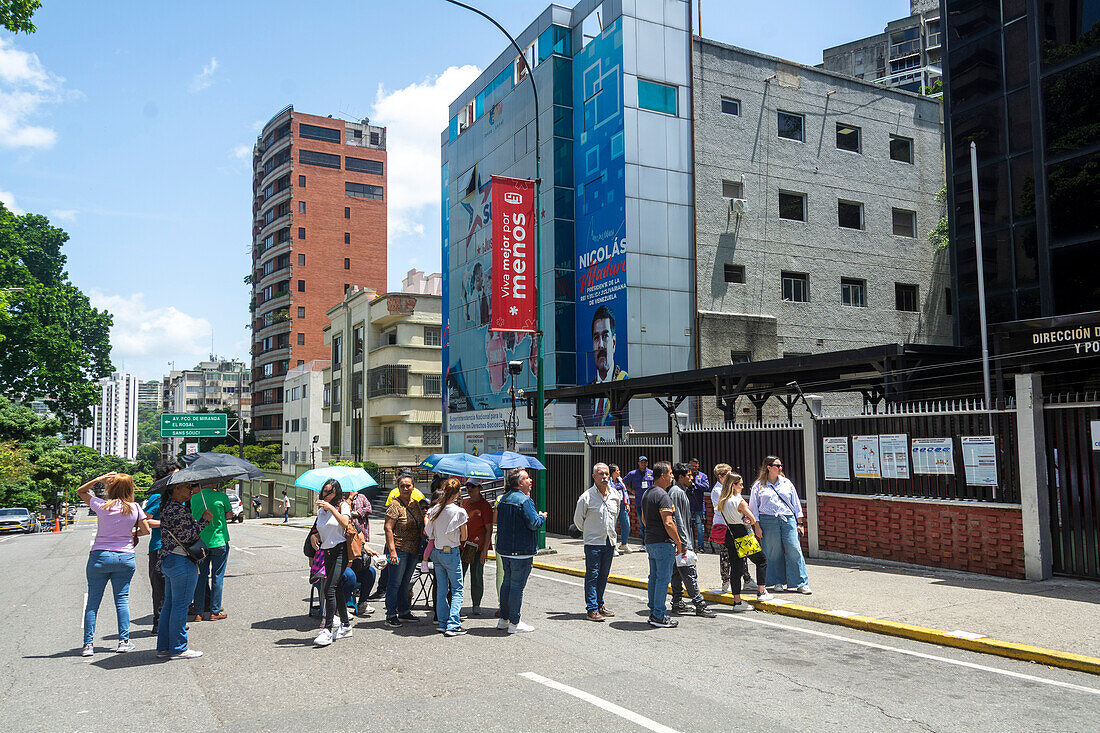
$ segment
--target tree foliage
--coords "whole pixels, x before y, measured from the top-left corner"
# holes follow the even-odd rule
[[[244,459],[254,464],[261,469],[267,471],[279,471],[281,467],[281,459],[280,446],[276,444],[245,444],[244,449]],[[211,451],[233,455],[239,455],[237,445],[217,445]]]
[[[47,217],[31,214],[16,216],[0,204],[0,289],[21,288],[7,294],[8,308],[0,326],[0,394],[14,400],[42,399],[61,419],[64,432],[71,436],[91,423],[90,406],[99,400],[99,388],[93,381],[111,372],[109,331],[112,321],[109,313],[92,308],[86,295],[70,282],[64,268],[66,258],[60,250],[69,237],[62,229],[50,226]]]
[[[137,438],[139,446],[151,443],[160,443],[160,417],[163,411],[157,404],[139,403],[138,408],[138,415]]]
[[[40,0],[0,0],[0,25],[13,33],[35,33],[36,27],[31,20],[33,15],[41,6]]]
[[[948,249],[950,244],[949,229],[949,223],[946,202],[946,185],[939,190],[934,199],[941,205],[942,215],[935,227],[928,233],[928,239],[931,245],[938,251]]]

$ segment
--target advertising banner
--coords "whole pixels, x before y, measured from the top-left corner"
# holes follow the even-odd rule
[[[535,229],[537,225],[534,210],[535,188],[534,181],[493,175],[492,180],[492,235],[493,249],[492,266],[491,331],[534,333],[536,320],[536,293],[534,285],[537,265],[535,253]]]

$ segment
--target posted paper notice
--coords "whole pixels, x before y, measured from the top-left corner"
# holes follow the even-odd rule
[[[850,481],[848,441],[846,436],[840,437],[823,437],[824,468],[826,481]]]
[[[950,475],[955,473],[953,458],[953,443],[951,438],[913,438],[911,442],[912,468],[914,474],[945,474]]]
[[[961,438],[964,469],[967,485],[986,486],[997,486],[997,464],[995,440],[994,436],[969,436]]]
[[[908,434],[885,434],[879,436],[879,444],[881,463],[881,474],[883,479],[910,479]]]
[[[881,477],[879,466],[880,466],[879,440],[877,435],[873,436],[852,436],[852,449],[855,478],[868,478],[877,479]]]

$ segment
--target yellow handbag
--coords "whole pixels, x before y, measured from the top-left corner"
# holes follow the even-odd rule
[[[750,532],[744,536],[736,538],[734,542],[738,557],[743,558],[747,557],[761,551],[762,548],[754,534]]]

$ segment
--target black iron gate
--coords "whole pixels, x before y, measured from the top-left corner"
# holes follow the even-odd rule
[[[1055,573],[1100,580],[1100,450],[1094,450],[1091,424],[1096,423],[1100,431],[1100,402],[1085,403],[1047,404],[1044,413],[1047,455],[1052,551],[1052,568]]]

